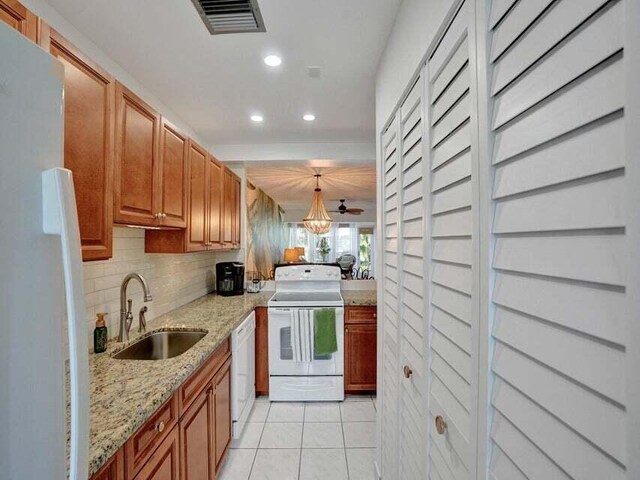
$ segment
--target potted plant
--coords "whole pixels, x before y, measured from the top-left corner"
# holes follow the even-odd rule
[[[329,245],[329,242],[327,237],[322,237],[319,241],[317,245],[317,250],[321,257],[322,261],[322,263],[326,263],[327,261],[327,255],[330,253],[331,249]]]

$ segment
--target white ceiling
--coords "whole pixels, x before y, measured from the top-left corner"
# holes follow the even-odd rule
[[[209,145],[302,142],[373,142],[375,127],[374,82],[375,72],[400,0],[258,0],[268,32],[210,36],[190,0],[46,0],[71,23],[191,126]],[[267,68],[261,59],[268,54],[279,54],[284,64],[274,69]],[[308,78],[307,66],[321,66],[321,79]],[[253,112],[263,114],[265,122],[255,125],[248,119]],[[318,119],[314,122],[304,122],[301,118],[305,112],[313,112]]]
[[[326,206],[328,210],[336,210],[339,205],[339,199],[346,199],[346,206],[369,209],[375,209],[376,185],[376,171],[374,166],[332,167],[319,169],[312,166],[280,168],[268,167],[262,168],[253,166],[246,169],[247,178],[255,185],[261,189],[285,209],[309,209],[315,185],[314,173],[321,173],[320,183]]]

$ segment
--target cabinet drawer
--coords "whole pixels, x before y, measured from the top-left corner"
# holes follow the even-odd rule
[[[377,319],[377,306],[356,306],[352,307],[345,307],[345,322],[350,324],[359,323],[376,323]]]
[[[181,414],[185,412],[198,395],[206,386],[211,380],[217,371],[224,363],[230,354],[230,343],[228,337],[213,353],[197,371],[192,374],[178,390],[179,408]]]
[[[125,454],[127,478],[133,478],[144,465],[151,456],[157,447],[169,433],[177,422],[178,418],[177,398],[174,394],[166,403],[162,405],[142,427],[129,439],[125,445]]]

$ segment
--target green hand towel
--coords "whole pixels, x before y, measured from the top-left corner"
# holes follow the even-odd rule
[[[336,320],[336,316],[335,309],[329,308],[314,310],[314,351],[315,355],[326,355],[331,354],[337,351]]]

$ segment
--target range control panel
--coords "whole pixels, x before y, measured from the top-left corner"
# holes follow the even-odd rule
[[[341,278],[341,274],[340,267],[336,266],[322,265],[291,265],[276,268],[275,277],[275,281],[339,281]]]

